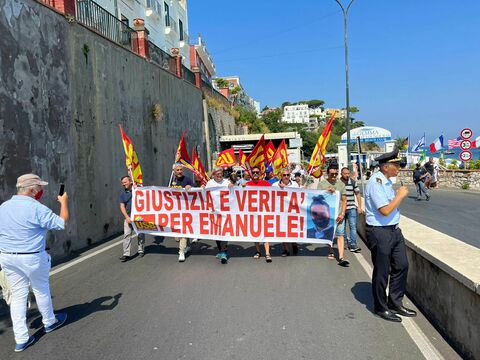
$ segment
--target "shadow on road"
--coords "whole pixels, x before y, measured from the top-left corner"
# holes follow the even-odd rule
[[[73,305],[65,308],[56,310],[55,313],[62,312],[67,313],[67,320],[64,326],[67,326],[92,314],[96,312],[103,311],[112,310],[119,304],[119,300],[122,295],[123,294],[119,293],[113,296],[103,296],[89,302],[86,302],[82,304]],[[44,335],[42,320],[41,315],[30,323],[30,328],[37,330],[34,335],[37,340]],[[106,304],[107,300],[112,302],[110,304]]]
[[[374,312],[374,308],[371,283],[369,282],[358,282],[352,287],[351,291],[357,301],[365,305],[368,310],[373,313]]]
[[[204,241],[199,241],[191,245],[191,250],[187,256],[195,256],[200,255],[215,256],[218,252],[216,244],[214,241],[202,242]],[[165,238],[155,237],[160,239],[155,239],[153,244],[145,247],[145,251],[146,255],[155,254],[169,254],[174,255],[178,254],[178,247],[172,244],[168,246],[161,244]],[[302,244],[298,244],[299,251],[297,256],[327,256],[329,251],[327,246],[323,244],[312,244],[304,243]],[[228,246],[228,252],[231,257],[252,257],[255,253],[255,246],[251,243],[245,243],[246,246],[242,246],[237,243],[230,243]],[[281,256],[283,249],[282,243],[280,243],[271,244],[270,251],[273,257]],[[261,245],[261,251],[262,255],[265,255],[265,251],[263,245]],[[312,246],[310,245],[317,246],[313,249],[308,249],[307,246]],[[292,249],[290,245],[290,255],[292,257]]]

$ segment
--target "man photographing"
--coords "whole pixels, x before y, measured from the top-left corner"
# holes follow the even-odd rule
[[[49,273],[51,266],[51,257],[45,252],[47,230],[63,230],[69,218],[67,203],[67,192],[56,197],[60,205],[60,214],[56,215],[50,209],[39,202],[44,192],[43,187],[49,184],[34,174],[27,174],[19,177],[16,184],[17,194],[0,206],[0,264],[4,270],[11,287],[12,295],[10,310],[16,344],[14,352],[21,352],[35,341],[34,337],[29,335],[26,320],[27,299],[30,285],[35,296],[38,308],[41,314],[45,332],[48,333],[63,325],[67,317],[66,313],[60,313],[54,314],[49,285]]]

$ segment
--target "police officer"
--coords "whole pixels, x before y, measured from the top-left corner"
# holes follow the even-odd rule
[[[380,169],[368,181],[365,194],[366,218],[366,233],[367,245],[370,250],[373,264],[372,286],[375,314],[388,321],[401,322],[402,320],[398,315],[411,317],[416,316],[416,311],[403,307],[402,300],[405,292],[408,268],[408,260],[406,255],[405,240],[399,227],[400,213],[398,208],[403,199],[408,195],[408,189],[402,185],[395,194],[391,178],[398,175],[401,165],[402,159],[398,157],[398,148],[393,151],[382,155],[375,159],[379,164]],[[389,283],[389,294],[387,298],[386,291],[387,283]]]

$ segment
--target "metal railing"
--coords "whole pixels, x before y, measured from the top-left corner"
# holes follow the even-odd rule
[[[169,17],[166,13],[165,18],[165,23],[166,27],[170,27],[174,32],[178,33],[178,29],[176,21],[170,16]]]
[[[189,82],[194,85],[196,84],[195,78],[195,74],[189,69],[186,66],[182,65],[182,67],[183,79]]]
[[[183,32],[180,36],[180,41],[183,41],[187,46],[189,43],[189,37],[187,33]]]
[[[93,29],[104,36],[113,41],[137,53],[139,48],[135,48],[132,40],[133,36],[132,36],[135,31],[126,24],[111,14],[92,0],[76,0],[76,17],[77,21]]]
[[[149,50],[150,60],[163,68],[173,74],[175,74],[176,68],[175,59],[167,53],[150,41],[149,42]]]

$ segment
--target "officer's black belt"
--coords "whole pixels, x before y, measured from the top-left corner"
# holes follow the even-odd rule
[[[399,224],[392,225],[380,226],[375,226],[367,224],[366,223],[366,227],[373,228],[380,228],[393,229],[397,229],[399,228]]]
[[[2,252],[4,251],[0,252],[0,253],[4,254],[17,255],[23,255],[36,254],[41,252],[42,251],[30,252]]]

